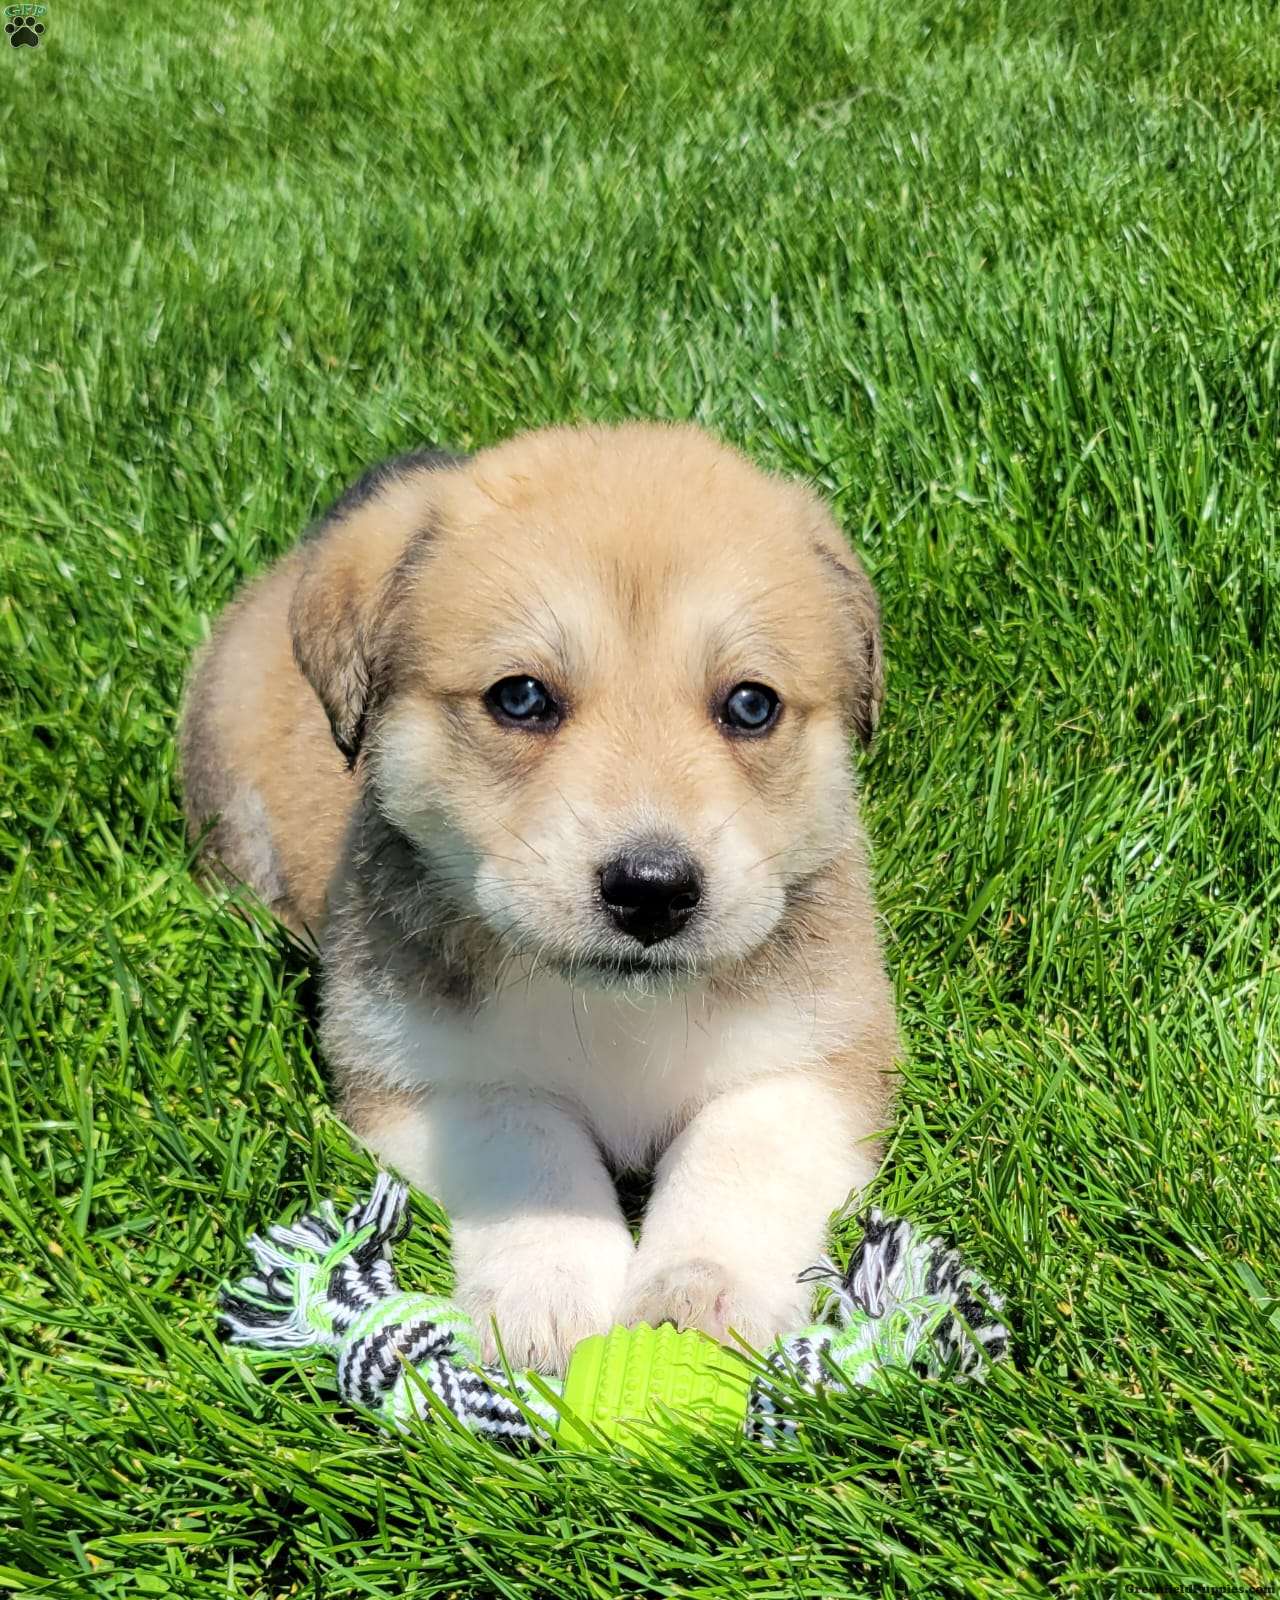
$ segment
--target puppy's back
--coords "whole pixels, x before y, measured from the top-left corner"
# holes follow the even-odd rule
[[[289,557],[248,589],[223,615],[194,662],[183,711],[180,735],[180,764],[189,836],[201,839],[202,865],[221,876],[246,883],[276,915],[299,935],[319,928],[324,886],[336,860],[352,794],[351,778],[331,738],[324,712],[294,663],[287,615],[298,573],[297,557]]]

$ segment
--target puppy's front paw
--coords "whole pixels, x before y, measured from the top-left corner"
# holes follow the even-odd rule
[[[792,1281],[769,1282],[736,1273],[707,1258],[694,1258],[646,1269],[639,1264],[624,1301],[622,1319],[626,1323],[646,1322],[655,1326],[665,1322],[702,1331],[730,1346],[742,1341],[758,1350],[767,1349],[778,1335],[796,1331],[806,1323],[809,1297],[805,1287]]]
[[[547,1373],[563,1372],[573,1347],[588,1335],[607,1332],[615,1321],[634,1247],[621,1225],[615,1238],[587,1240],[555,1237],[555,1225],[549,1223],[540,1238],[520,1237],[524,1230],[495,1250],[464,1250],[458,1261],[455,1297],[476,1323],[485,1362],[499,1359],[499,1346],[512,1369],[532,1368]]]

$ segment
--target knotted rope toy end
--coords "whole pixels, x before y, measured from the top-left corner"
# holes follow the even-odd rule
[[[499,1438],[533,1438],[536,1430],[527,1413],[550,1420],[555,1413],[536,1387],[495,1367],[481,1368],[480,1342],[470,1318],[449,1298],[401,1290],[396,1279],[390,1250],[407,1232],[407,1188],[384,1173],[379,1175],[369,1196],[339,1220],[330,1201],[291,1225],[278,1224],[248,1241],[259,1270],[222,1293],[220,1323],[229,1341],[268,1350],[327,1351],[337,1358],[337,1387],[344,1400],[397,1429],[430,1412],[429,1392],[469,1429]]]

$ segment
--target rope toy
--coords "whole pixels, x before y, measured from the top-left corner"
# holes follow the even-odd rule
[[[711,1430],[738,1430],[771,1444],[794,1435],[799,1423],[786,1409],[787,1384],[811,1394],[844,1392],[853,1387],[884,1389],[903,1370],[925,1377],[982,1382],[987,1365],[1006,1358],[1009,1334],[1001,1318],[1004,1300],[942,1240],[921,1237],[910,1223],[872,1210],[863,1219],[864,1233],[844,1273],[825,1258],[801,1276],[817,1286],[823,1319],[777,1342],[762,1361],[751,1361],[696,1331],[641,1325],[586,1339],[574,1349],[563,1381],[482,1364],[478,1332],[465,1312],[447,1297],[401,1290],[393,1273],[392,1246],[407,1233],[407,1188],[383,1173],[368,1196],[340,1219],[332,1203],[248,1241],[258,1271],[222,1291],[220,1322],[227,1339],[266,1352],[327,1353],[337,1361],[337,1388],[343,1400],[400,1432],[442,1407],[472,1432],[509,1444],[569,1443],[581,1447],[623,1437],[640,1447],[665,1415],[693,1418]]]

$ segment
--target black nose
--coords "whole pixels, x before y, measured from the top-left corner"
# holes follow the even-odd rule
[[[614,925],[646,947],[676,935],[686,924],[701,900],[702,884],[697,866],[684,852],[666,845],[641,846],[616,857],[600,871],[601,895]]]

